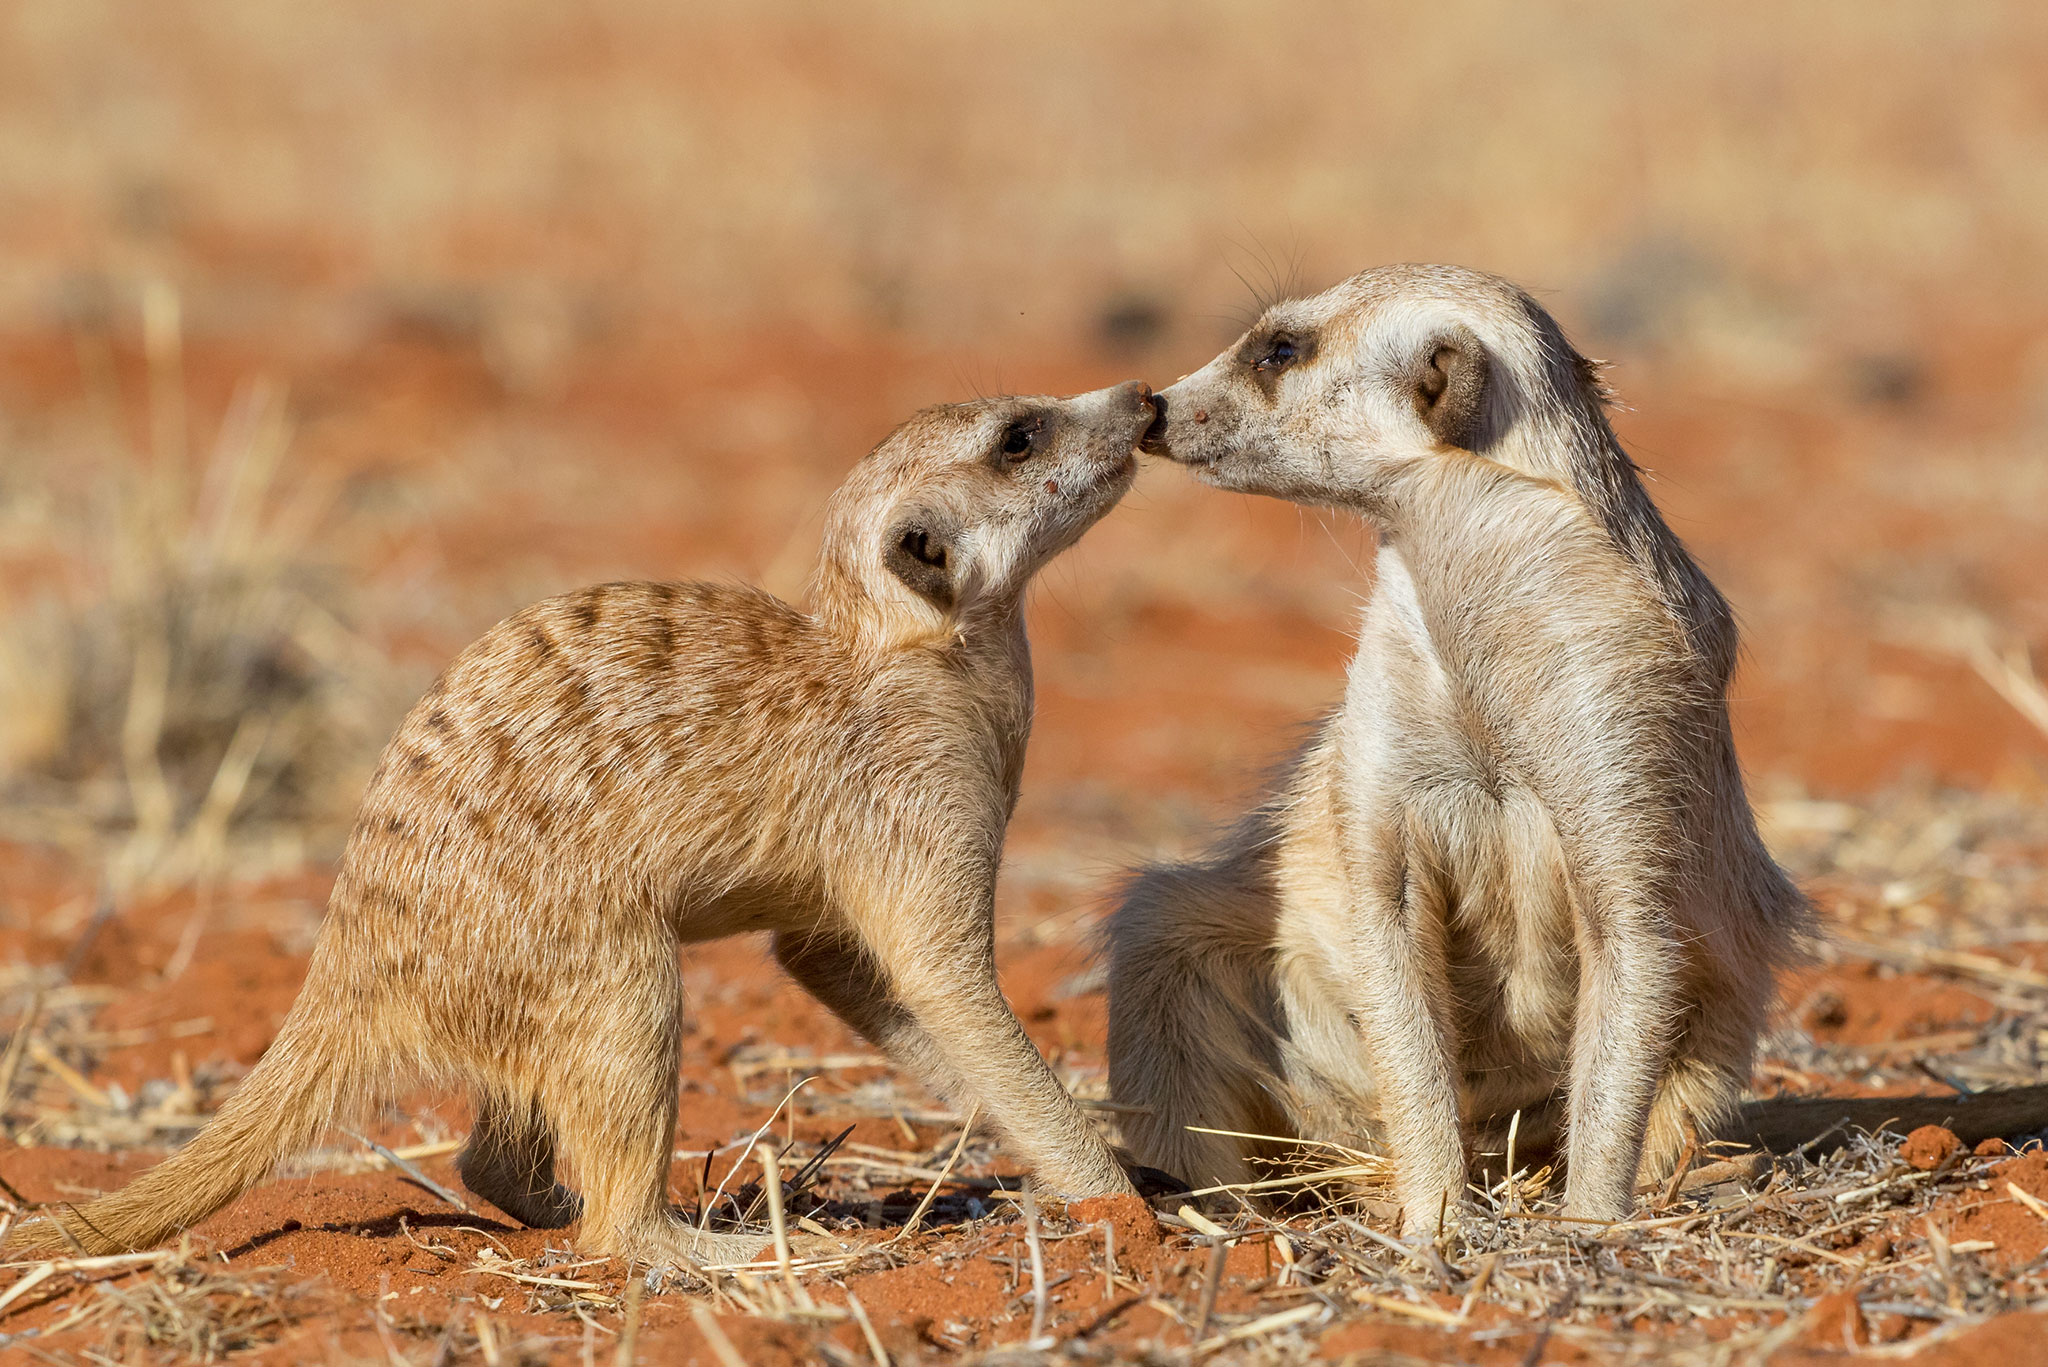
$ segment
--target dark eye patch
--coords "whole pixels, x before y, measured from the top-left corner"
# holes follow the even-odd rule
[[[1250,368],[1268,373],[1277,373],[1310,355],[1306,341],[1290,332],[1275,332],[1266,341],[1253,349],[1256,358]]]
[[[1248,339],[1240,353],[1240,361],[1248,370],[1252,379],[1271,397],[1276,393],[1280,375],[1287,370],[1304,362],[1314,354],[1315,342],[1312,334],[1286,329],[1277,329],[1271,332]]]
[[[998,445],[1001,454],[1009,463],[1020,463],[1030,457],[1039,444],[1044,425],[1041,417],[1029,417],[1015,420],[1006,426]]]
[[[1267,371],[1277,371],[1295,363],[1299,359],[1300,351],[1291,335],[1283,333],[1270,338],[1258,359],[1254,363],[1256,369]]]

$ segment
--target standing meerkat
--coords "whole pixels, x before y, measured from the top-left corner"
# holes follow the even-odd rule
[[[696,1230],[666,1202],[684,1015],[678,947],[743,932],[768,931],[788,973],[895,1062],[956,1102],[977,1104],[1043,1186],[1071,1195],[1131,1192],[1119,1162],[1038,1053],[999,991],[994,963],[993,896],[1005,829],[1017,796],[1034,700],[1023,601],[1031,576],[1109,510],[1133,482],[1136,444],[1155,414],[1150,390],[1135,383],[1070,399],[997,399],[925,410],[882,441],[832,499],[809,613],[750,588],[700,584],[613,583],[550,599],[512,616],[463,652],[403,722],[368,787],[300,997],[256,1069],[190,1144],[123,1190],[16,1229],[13,1250],[105,1253],[151,1246],[226,1204],[340,1118],[419,1082],[469,1087],[477,1119],[458,1168],[470,1189],[528,1225],[558,1228],[580,1217],[585,1249],[655,1261],[749,1259],[763,1240]],[[557,1183],[556,1155],[568,1159],[578,1191]]]
[[[1518,1111],[1525,1142],[1565,1132],[1567,1212],[1608,1221],[1628,1215],[1639,1176],[1670,1170],[1690,1123],[1709,1134],[1736,1113],[1781,967],[1810,930],[1810,908],[1759,839],[1737,762],[1724,698],[1737,649],[1731,610],[1663,521],[1607,421],[1597,373],[1528,294],[1494,277],[1446,266],[1372,269],[1316,297],[1275,305],[1232,348],[1159,395],[1165,410],[1149,441],[1211,485],[1354,511],[1374,524],[1382,544],[1343,703],[1309,746],[1280,794],[1204,860],[1141,872],[1110,922],[1111,1080],[1136,1156],[1199,1183],[1245,1179],[1254,1145],[1187,1126],[1287,1137],[1351,1137],[1390,1150],[1406,1228],[1430,1230],[1465,1194],[1467,1142],[1495,1142]]]

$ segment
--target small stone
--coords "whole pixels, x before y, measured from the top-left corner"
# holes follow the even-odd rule
[[[1933,1170],[1961,1148],[1961,1141],[1950,1129],[1936,1125],[1926,1125],[1913,1130],[1906,1138],[1900,1150],[1900,1157],[1913,1168],[1923,1171]]]

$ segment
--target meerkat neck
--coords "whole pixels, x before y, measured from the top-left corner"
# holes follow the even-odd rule
[[[1602,393],[1589,371],[1578,371],[1579,392],[1569,400],[1536,405],[1495,448],[1486,451],[1483,462],[1547,481],[1569,492],[1622,555],[1651,585],[1688,638],[1708,680],[1724,689],[1737,659],[1737,635],[1732,610],[1661,516],[1642,481],[1641,472],[1620,443],[1606,417]],[[1427,507],[1430,516],[1495,517],[1498,511],[1447,491],[1446,484],[1468,474],[1459,458],[1437,455],[1398,465],[1355,506],[1398,542],[1408,524]],[[1515,535],[1513,519],[1497,522],[1498,535]]]
[[[1436,620],[1470,620],[1487,607],[1483,597],[1474,601],[1473,562],[1441,563],[1441,550],[1455,546],[1466,556],[1482,545],[1495,548],[1488,558],[1497,571],[1512,563],[1517,581],[1525,589],[1584,561],[1561,560],[1552,553],[1551,533],[1523,497],[1540,489],[1567,492],[1619,555],[1616,570],[1626,565],[1647,582],[1690,644],[1704,685],[1723,691],[1736,661],[1737,639],[1732,610],[1658,513],[1635,466],[1596,407],[1582,414],[1544,413],[1521,426],[1505,449],[1489,450],[1484,457],[1442,453],[1396,465],[1355,508],[1378,526],[1386,549],[1411,552],[1401,558],[1416,570],[1413,594],[1445,611]]]
[[[1015,592],[979,593],[966,603],[947,608],[909,599],[890,585],[878,593],[849,562],[842,546],[830,537],[810,584],[806,598],[811,616],[830,632],[860,650],[884,653],[923,649],[938,650],[970,667],[983,662],[1001,671],[1021,671],[1028,689],[1030,670],[1022,594]]]
[[[1683,627],[1695,651],[1717,686],[1725,688],[1736,662],[1738,636],[1731,608],[1665,521],[1643,484],[1640,470],[1618,440],[1606,416],[1599,390],[1584,395],[1586,411],[1575,414],[1569,445],[1570,483],[1578,498],[1627,557],[1653,579],[1668,610]]]
[[[804,601],[812,617],[837,636],[853,641],[861,641],[884,635],[875,619],[882,615],[876,608],[872,593],[845,562],[843,552],[829,537],[807,588]]]
[[[809,606],[814,619],[877,672],[920,656],[966,686],[959,694],[972,732],[992,747],[997,783],[1005,796],[1004,821],[1013,809],[1021,788],[1023,763],[1035,709],[1035,688],[1021,594],[981,596],[955,611],[927,613],[881,598],[864,586],[841,559],[828,553],[821,561],[809,592]]]

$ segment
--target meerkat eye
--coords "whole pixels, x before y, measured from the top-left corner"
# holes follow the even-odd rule
[[[1275,335],[1268,343],[1253,367],[1259,371],[1276,372],[1290,366],[1299,358],[1300,349],[1292,337],[1285,333]]]
[[[1005,428],[999,450],[1010,463],[1020,463],[1029,457],[1035,447],[1042,425],[1038,418],[1016,420]]]

